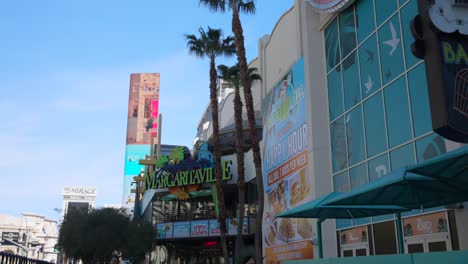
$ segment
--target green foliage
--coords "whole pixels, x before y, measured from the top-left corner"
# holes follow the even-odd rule
[[[178,164],[182,161],[184,160],[184,151],[185,153],[184,147],[179,146],[175,148],[174,148],[171,153],[170,155],[170,159],[174,164]]]
[[[105,208],[95,210],[91,212],[76,211],[68,213],[61,225],[58,244],[59,248],[64,251],[67,256],[77,259],[81,259],[85,264],[102,262],[103,263],[110,262],[114,254],[136,261],[143,259],[146,253],[150,251],[152,247],[152,242],[155,236],[155,232],[150,224],[139,221],[131,221],[129,217],[122,211],[109,208]]]
[[[161,168],[169,162],[169,160],[168,156],[162,155],[156,162],[157,167],[160,168]]]

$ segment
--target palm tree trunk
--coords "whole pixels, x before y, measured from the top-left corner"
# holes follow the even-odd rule
[[[236,150],[237,164],[238,180],[237,184],[238,190],[238,205],[239,209],[238,218],[238,224],[236,241],[235,248],[235,257],[236,263],[240,263],[240,253],[242,252],[243,240],[243,228],[245,209],[245,182],[244,159],[243,139],[242,108],[243,105],[240,96],[240,87],[235,87],[234,109],[235,117],[235,131],[236,139],[235,137]]]
[[[250,81],[248,74],[248,68],[245,51],[243,31],[238,11],[236,6],[233,6],[232,28],[235,38],[235,42],[239,67],[241,83],[243,87],[248,120],[250,136],[252,147],[256,176],[258,203],[258,207],[255,226],[255,243],[256,263],[263,263],[262,244],[262,224],[264,202],[263,181],[261,162],[260,150],[256,127],[254,107]]]
[[[218,110],[217,91],[217,75],[215,65],[215,58],[213,55],[210,59],[210,97],[212,117],[213,131],[213,139],[214,151],[213,151],[215,162],[215,176],[216,180],[215,185],[216,185],[219,207],[219,211],[218,220],[220,227],[220,237],[224,260],[226,264],[229,263],[229,258],[227,246],[226,235],[226,227],[225,210],[224,197],[221,180],[222,175],[221,160],[220,146],[219,129]]]

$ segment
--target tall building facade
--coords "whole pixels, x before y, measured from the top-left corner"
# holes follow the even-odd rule
[[[277,214],[332,192],[348,192],[409,165],[417,164],[464,146],[434,132],[429,94],[424,61],[417,58],[411,53],[411,45],[414,41],[410,28],[410,22],[418,13],[417,0],[399,0],[313,1],[295,0],[292,8],[284,13],[275,26],[271,34],[260,38],[258,56],[251,64],[256,65],[262,78],[261,87],[251,87],[262,91],[263,123],[262,155],[265,190],[264,233],[263,245],[266,263],[276,263],[283,260],[317,258],[317,253],[315,220],[277,219]],[[404,249],[406,253],[468,249],[468,215],[466,205],[458,204],[435,208],[424,208],[403,214]],[[324,257],[397,254],[397,230],[396,215],[391,215],[349,220],[327,220],[322,225],[324,237]]]
[[[136,73],[130,75],[130,81],[127,128],[124,175],[122,201],[122,206],[128,210],[132,210],[134,205],[135,198],[131,191],[132,187],[133,177],[139,175],[144,166],[139,165],[139,160],[143,159],[150,154],[150,147],[152,139],[157,143],[157,136],[159,99],[160,73]]]
[[[76,210],[81,210],[88,211],[93,208],[95,208],[95,204],[97,193],[97,189],[93,187],[68,186],[70,187],[64,187],[62,194],[63,198],[62,207],[62,220],[69,211]]]

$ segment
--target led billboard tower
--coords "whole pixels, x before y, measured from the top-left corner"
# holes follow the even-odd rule
[[[143,166],[139,164],[139,160],[150,154],[151,139],[154,138],[153,142],[157,142],[157,134],[159,97],[160,73],[147,73],[143,74],[131,74],[130,79],[130,84],[128,114],[125,157],[124,178],[122,202],[122,207],[133,210],[135,195],[131,193],[133,177],[139,175]]]

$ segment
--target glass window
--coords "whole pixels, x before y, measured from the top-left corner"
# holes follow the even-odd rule
[[[359,43],[363,41],[370,33],[374,31],[375,27],[374,14],[374,5],[373,0],[359,0],[356,5],[356,23],[358,38]]]
[[[408,0],[399,0],[400,4],[400,7],[404,5]]]
[[[345,172],[343,172],[333,176],[334,191],[339,192],[347,192],[351,189],[349,189],[349,185],[348,174],[346,170]]]
[[[364,163],[360,165],[353,168],[349,170],[350,184],[350,189],[352,190],[359,186],[360,186],[368,182],[367,171],[366,163]]]
[[[345,109],[347,110],[361,101],[360,89],[359,84],[359,76],[357,60],[355,59],[356,55],[356,52],[353,52],[348,58],[344,60],[343,65],[344,70],[343,71],[343,85],[345,105]]]
[[[329,106],[330,120],[333,120],[343,113],[343,102],[342,85],[341,72],[336,69],[328,75],[328,86]]]
[[[365,122],[366,136],[367,156],[370,157],[374,156],[386,150],[387,146],[385,131],[385,120],[384,116],[382,100],[382,96],[381,91],[371,98],[364,103],[364,117]]]
[[[348,153],[349,165],[355,164],[361,161],[365,158],[365,146],[364,141],[363,130],[362,115],[361,106],[359,106],[346,115],[346,131],[347,139]]]
[[[435,157],[443,154],[447,152],[446,147],[445,140],[437,134],[434,133],[420,139],[416,142],[416,148],[418,163]]]
[[[343,58],[347,56],[356,46],[356,33],[354,13],[354,8],[355,7],[351,6],[344,11],[340,13],[339,18],[340,44],[341,42],[341,54]]]
[[[397,1],[399,0],[375,0],[376,10],[377,24],[380,25],[388,18],[397,10]]]
[[[360,69],[361,79],[362,97],[365,98],[381,87],[380,74],[380,68],[378,60],[378,56],[376,35],[375,34],[359,47],[359,53]]]
[[[384,222],[373,225],[374,242],[375,248],[375,255],[397,254],[397,246],[395,221],[387,221],[389,222]],[[388,0],[381,1],[383,0],[376,0],[381,3]]]
[[[402,8],[400,12],[401,14],[401,19],[403,35],[405,52],[406,65],[408,69],[420,60],[413,55],[411,50],[411,46],[414,41],[414,37],[412,35],[410,28],[411,21],[418,13],[417,0],[411,0],[407,5]]]
[[[432,130],[432,125],[428,91],[425,67],[424,63],[418,66],[412,70],[408,74],[408,82],[410,94],[411,102],[413,125],[414,129],[415,137],[417,137],[428,132]]]
[[[347,228],[353,226],[352,220],[350,219],[336,219],[336,228],[338,229],[342,229]]]
[[[413,143],[411,143],[390,152],[391,165],[392,171],[403,167],[409,165],[411,165],[415,164]]]
[[[408,99],[405,80],[404,76],[399,79],[386,88],[384,90],[387,124],[389,147],[393,147],[403,143],[411,139],[411,128],[409,110]]]
[[[368,170],[370,181],[373,181],[389,173],[390,171],[389,163],[388,158],[388,153],[373,159],[368,162]]]
[[[338,24],[337,19],[334,19],[332,23],[326,28],[325,33],[325,43],[327,63],[327,72],[328,72],[332,69],[339,63],[341,59],[340,54],[338,31]]]
[[[330,128],[331,136],[332,160],[333,172],[340,171],[348,167],[347,155],[346,148],[347,150],[346,144],[345,129],[344,118],[342,117],[331,124]]]
[[[402,44],[401,40],[400,25],[399,21],[398,16],[395,16],[391,19],[380,28],[378,32],[379,36],[380,58],[381,63],[382,67],[382,75],[383,83],[386,84],[402,73],[404,69],[403,54],[401,46]],[[395,0],[387,0],[385,1],[376,1],[379,2],[391,2]]]

